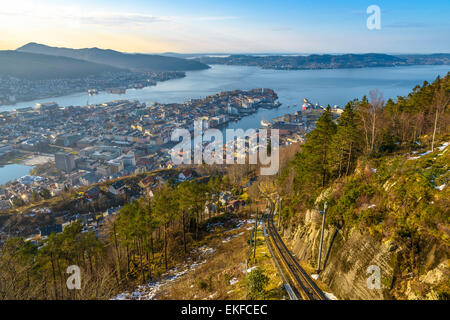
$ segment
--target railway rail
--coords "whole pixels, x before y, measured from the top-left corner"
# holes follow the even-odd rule
[[[298,263],[284,243],[275,226],[273,221],[274,211],[274,205],[270,199],[270,212],[266,215],[265,224],[265,229],[269,243],[268,244],[277,265],[283,269],[284,273],[282,276],[284,280],[289,282],[289,286],[293,291],[289,293],[290,299],[315,300],[327,300],[327,297],[306,272]]]

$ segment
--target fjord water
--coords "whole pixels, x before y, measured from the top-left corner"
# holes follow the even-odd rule
[[[34,167],[30,166],[19,164],[9,164],[4,166],[0,166],[0,185],[6,184],[8,182],[12,181],[21,177],[28,174],[33,168]]]
[[[424,80],[433,81],[438,75],[443,76],[450,70],[450,66],[418,66],[375,68],[342,69],[304,70],[266,70],[258,67],[236,66],[212,65],[210,69],[197,71],[189,71],[184,78],[160,82],[155,86],[139,89],[130,89],[124,94],[111,94],[104,92],[90,97],[86,92],[19,103],[7,106],[0,106],[0,112],[27,107],[34,107],[37,102],[55,101],[61,106],[80,106],[88,104],[102,103],[118,99],[135,99],[143,102],[180,103],[192,98],[199,98],[225,90],[240,89],[244,90],[261,87],[274,89],[279,96],[279,100],[285,108],[289,105],[300,104],[302,99],[306,97],[313,102],[318,102],[323,105],[343,105],[354,98],[360,98],[364,95],[368,95],[370,90],[379,89],[386,98],[408,94],[415,85],[421,85]],[[271,114],[281,114],[285,111],[283,107],[279,111]]]
[[[425,80],[431,82],[439,75],[444,77],[450,70],[450,66],[416,66],[379,68],[341,69],[307,70],[267,70],[256,67],[212,65],[210,69],[186,72],[186,77],[159,83],[155,86],[139,89],[132,89],[121,95],[104,93],[92,96],[88,96],[87,92],[20,103],[9,106],[0,106],[0,112],[27,107],[34,107],[37,102],[44,102],[55,101],[61,106],[78,106],[112,101],[118,99],[135,99],[144,102],[181,103],[192,98],[200,98],[226,90],[240,89],[244,90],[261,87],[274,89],[277,93],[282,106],[276,109],[260,109],[255,113],[229,124],[228,128],[260,128],[260,120],[269,120],[282,114],[295,112],[302,103],[302,98],[307,98],[312,102],[318,102],[323,105],[336,105],[343,106],[350,100],[368,95],[370,90],[380,89],[385,98],[395,98],[399,95],[407,95],[415,85],[422,85]],[[32,168],[21,165],[8,165],[0,168],[0,185],[28,173]]]

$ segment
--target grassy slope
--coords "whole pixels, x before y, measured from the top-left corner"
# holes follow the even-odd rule
[[[286,295],[284,291],[281,287],[282,283],[279,277],[265,244],[261,228],[259,228],[256,255],[256,261],[252,259],[251,249],[248,242],[253,224],[245,224],[240,229],[223,230],[220,226],[206,238],[203,241],[202,245],[209,247],[214,248],[214,253],[199,267],[187,273],[168,286],[155,297],[158,299],[227,299],[245,300],[247,295],[246,282],[246,270],[252,266],[257,265],[263,269],[265,273],[270,279],[269,283],[266,288],[266,294],[265,299],[281,299]]]

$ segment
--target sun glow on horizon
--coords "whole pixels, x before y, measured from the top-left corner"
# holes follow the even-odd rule
[[[142,1],[136,0],[129,2],[93,0],[89,1],[18,0],[3,3],[0,9],[0,50],[13,50],[31,41],[52,46],[77,48],[96,47],[106,48],[127,52],[143,52],[152,53],[171,52],[190,53],[203,52],[218,53],[313,52],[318,53],[351,52],[357,53],[370,52],[396,53],[401,52],[450,52],[450,45],[448,41],[450,26],[445,19],[445,12],[450,5],[444,1],[438,1],[431,9],[434,15],[424,15],[421,1],[410,1],[408,6],[380,0],[383,25],[380,31],[367,31],[365,7],[361,4],[336,4],[328,0],[320,4],[312,4],[308,1],[265,2],[261,4],[251,1],[243,3],[233,0],[204,6],[203,1],[195,0],[188,2],[175,0],[169,4],[161,1]]]

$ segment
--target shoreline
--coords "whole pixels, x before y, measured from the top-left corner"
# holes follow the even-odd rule
[[[0,113],[7,112],[12,112],[15,110],[25,109],[30,107],[33,108],[33,106],[15,108],[11,110],[6,110],[2,111],[1,109],[6,107],[8,108],[12,108],[19,104],[38,101],[39,100],[51,99],[58,98],[67,97],[72,95],[83,94],[87,93],[90,96],[94,96],[101,93],[104,94],[119,95],[126,95],[126,91],[133,89],[137,90],[155,86],[159,83],[165,82],[167,81],[181,79],[186,77],[186,74],[182,75],[184,76],[172,78],[166,80],[154,81],[155,82],[150,84],[139,88],[134,87],[130,87],[126,88],[124,93],[118,93],[108,92],[110,89],[105,88],[97,91],[99,93],[91,95],[86,91],[76,91],[76,90],[68,92],[55,95],[47,95],[40,97],[29,99],[23,100],[21,99],[16,101],[12,104],[0,103]]]
[[[307,72],[304,76],[300,76],[300,80],[310,73],[313,75],[331,71],[335,72],[346,71],[359,72],[363,70],[371,71],[376,70],[407,70],[411,68],[415,70],[439,68],[445,67],[445,71],[439,70],[436,74],[444,75],[448,72],[450,72],[449,65],[410,65],[399,67],[385,67],[381,66],[377,67],[351,68],[317,69],[286,70],[280,69],[265,69],[258,66],[233,65],[215,64],[211,64],[212,68],[206,70],[208,70],[214,69],[214,67],[223,68],[249,68],[269,72],[279,72],[282,74],[295,74],[301,72]],[[18,102],[12,105],[0,104],[0,114],[4,112],[13,112],[14,109],[18,110],[33,107],[33,103],[50,102],[53,97],[56,100],[63,100],[70,99],[74,101],[62,102],[55,101],[62,107],[75,106],[82,106],[86,104],[86,99],[88,95],[87,91],[82,91],[73,93],[68,95],[54,96],[46,98],[40,98],[23,102]],[[146,101],[152,100],[156,102],[160,100],[160,96],[167,93],[166,86],[163,87],[166,88],[162,90],[154,89],[157,91],[147,94],[135,94],[129,89],[131,94],[127,93],[108,96],[103,97],[93,104],[113,101],[119,99]],[[187,92],[194,91],[194,96],[188,94],[184,96],[183,101],[175,95],[174,99],[181,103],[192,98],[197,98],[203,95],[197,94],[196,90],[188,87]],[[185,79],[198,81],[198,77],[186,72],[185,77],[170,79],[179,81]],[[147,86],[141,90],[146,90],[174,82],[168,80],[157,82],[156,86]],[[421,81],[411,84],[411,88],[420,83],[426,78],[420,76]],[[316,92],[304,92],[305,95],[314,96]],[[268,84],[258,83],[262,87],[273,87]],[[232,90],[237,89],[223,87],[217,90]],[[292,101],[282,101],[283,104],[292,104]],[[205,94],[209,94],[208,87],[204,87]],[[387,97],[395,98],[397,94],[387,95]],[[426,80],[428,81],[434,80],[435,76],[432,78]],[[106,92],[101,91],[100,95],[106,94]],[[398,81],[405,81],[401,77]],[[27,104],[29,105],[20,106],[20,104]],[[273,88],[278,92],[279,88]],[[171,90],[168,90],[170,96]],[[93,98],[98,95],[92,95]],[[205,70],[200,70],[201,73]],[[271,78],[266,81],[271,81]],[[355,76],[358,77],[357,73]]]

